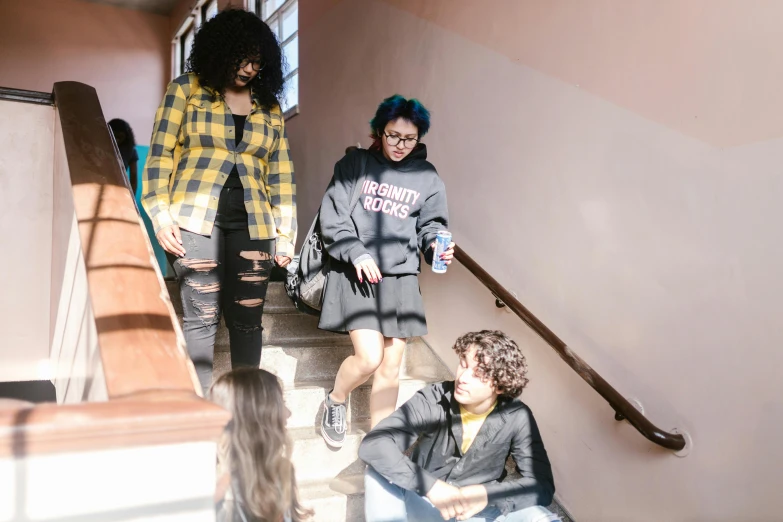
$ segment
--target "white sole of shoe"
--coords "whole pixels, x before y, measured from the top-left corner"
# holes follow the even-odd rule
[[[321,428],[321,433],[323,438],[327,445],[333,448],[338,449],[342,447],[345,441],[341,442],[335,441],[330,438],[327,434],[322,423]]]

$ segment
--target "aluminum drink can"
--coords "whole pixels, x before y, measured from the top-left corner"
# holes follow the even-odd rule
[[[432,265],[432,271],[439,274],[446,273],[447,269],[447,265],[445,261],[440,259],[440,255],[447,250],[452,240],[452,234],[447,231],[439,231],[436,236],[435,248],[434,249]]]

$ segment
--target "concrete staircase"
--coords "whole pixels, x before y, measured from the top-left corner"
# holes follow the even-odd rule
[[[284,385],[287,405],[292,414],[287,424],[294,443],[293,457],[302,501],[315,510],[315,522],[363,522],[363,479],[364,465],[358,458],[358,447],[369,426],[369,402],[371,381],[354,391],[350,398],[349,411],[349,431],[344,446],[337,452],[326,445],[320,435],[320,423],[323,401],[343,360],[354,352],[348,336],[317,330],[317,318],[298,312],[287,296],[282,282],[270,282],[263,315],[264,339],[261,366],[280,377]],[[420,338],[409,341],[403,360],[398,404],[402,404],[420,389],[430,383],[451,378],[451,373]],[[226,327],[221,324],[216,342],[214,368],[215,376],[230,369],[229,341]],[[173,281],[167,281],[172,303],[181,320],[182,314],[178,285]]]
[[[323,401],[343,360],[354,352],[348,336],[321,331],[317,327],[317,318],[299,312],[290,301],[281,282],[270,282],[263,315],[264,339],[261,366],[280,377],[283,383],[285,400],[292,415],[288,422],[289,432],[294,442],[293,458],[302,501],[315,511],[314,522],[364,522],[364,494],[363,475],[365,466],[358,458],[358,447],[369,427],[369,401],[371,380],[352,393],[348,407],[349,431],[344,446],[338,451],[328,448],[319,433]],[[402,404],[429,383],[452,379],[451,372],[422,340],[417,338],[409,341],[402,364],[398,405]],[[227,329],[221,324],[216,341],[214,367],[215,376],[230,370],[229,342]],[[174,281],[166,281],[177,316],[183,318],[178,284]],[[573,522],[556,502],[548,508],[559,513],[564,522]],[[508,472],[514,473],[512,465]]]

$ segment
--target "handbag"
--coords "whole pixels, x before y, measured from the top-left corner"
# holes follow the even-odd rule
[[[331,259],[323,244],[320,222],[320,207],[309,229],[299,254],[289,268],[285,285],[287,294],[299,310],[312,315],[319,315],[322,307],[324,291],[331,267]],[[365,177],[365,171],[368,155],[368,151],[362,151],[360,173],[355,182],[349,207],[349,216],[353,212],[360,198],[360,193]]]

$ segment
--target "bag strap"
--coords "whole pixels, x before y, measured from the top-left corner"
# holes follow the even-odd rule
[[[365,171],[369,153],[363,149],[359,149],[362,150],[361,155],[361,162],[360,173],[356,181],[353,192],[350,204],[350,209],[349,216],[353,212],[360,198],[361,189],[366,177]]]
[[[319,225],[320,219],[320,205],[317,211],[306,236],[306,240],[302,247],[303,250],[306,243],[312,236],[316,229]]]
[[[360,192],[366,178],[365,171],[368,158],[368,152],[364,151],[362,152],[360,173],[356,181],[352,194],[350,205],[350,209],[349,216],[353,212],[360,198]],[[314,218],[307,235],[307,238],[300,251],[300,257],[315,232],[317,227],[320,235],[320,213],[321,207],[319,207]],[[325,259],[325,266],[328,267],[331,259],[331,257],[327,255]],[[300,264],[296,272],[300,272],[304,275],[304,267]]]
[[[365,171],[369,152],[363,151],[361,161],[360,174],[354,187],[350,204],[350,214],[352,213],[360,198],[361,188],[366,178]],[[314,218],[306,237],[310,238],[319,226],[320,206],[319,207]]]

